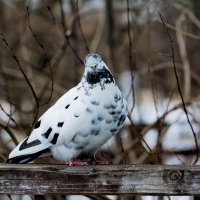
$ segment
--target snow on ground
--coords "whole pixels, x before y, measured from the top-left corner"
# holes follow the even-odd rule
[[[135,124],[144,124],[148,125],[152,124],[161,116],[167,111],[173,108],[177,105],[181,103],[180,98],[176,99],[171,99],[170,104],[168,98],[160,97],[156,99],[156,109],[153,97],[152,90],[142,89],[140,87],[140,82],[139,77],[135,76],[134,84],[135,96],[135,103],[133,111],[131,115],[132,119]],[[187,150],[195,148],[194,136],[189,125],[185,114],[183,109],[176,109],[168,114],[165,118],[164,122],[166,131],[162,139],[162,145],[164,150],[172,151],[175,150]],[[131,85],[131,74],[127,71],[122,73],[119,79],[119,85],[125,97],[129,96],[127,99],[129,111],[132,109],[133,103],[132,93],[130,93]],[[188,112],[193,114],[188,116],[196,133],[199,138],[200,136],[200,120],[200,106],[198,103],[194,103],[187,107]],[[144,140],[148,143],[151,148],[154,148],[157,142],[158,135],[157,130],[152,129],[144,135]],[[198,121],[194,123],[192,116]],[[126,124],[131,124],[127,119]]]
[[[0,123],[6,126],[7,125],[12,126],[13,128],[17,125],[11,120],[10,115],[15,121],[15,122],[19,121],[19,117],[17,113],[15,111],[15,107],[8,102],[4,100],[0,100]],[[7,145],[10,149],[13,149],[15,146],[14,142],[11,139],[9,135],[4,129],[0,129],[0,138],[1,142],[2,142]],[[18,134],[16,134],[17,139],[19,139],[18,141],[22,140],[24,138],[19,138],[22,137]]]
[[[70,195],[66,196],[66,199],[69,200],[91,200],[91,198],[86,197],[82,195]],[[107,195],[105,196],[109,198],[108,199],[112,200],[116,200],[118,198],[116,196],[112,195]]]
[[[165,195],[164,200],[170,200],[168,199],[173,200],[192,200],[195,198],[191,196],[166,196]],[[159,200],[159,197],[157,196],[141,196],[142,198],[142,200]]]
[[[12,105],[8,102],[4,100],[0,100],[0,122],[4,124],[14,125],[13,121],[11,120],[9,116],[13,116],[11,117],[14,118],[16,120],[18,120],[19,117],[18,116],[13,105]]]

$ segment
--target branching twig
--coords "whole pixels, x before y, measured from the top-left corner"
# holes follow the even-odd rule
[[[12,116],[10,112],[10,114],[6,112],[6,111],[0,103],[0,107],[2,111],[3,111],[5,115],[9,117],[9,121],[10,120],[19,128],[23,131],[25,130],[15,121],[15,120]],[[10,122],[7,122],[7,126],[9,123]],[[11,106],[11,105],[10,104],[10,106]]]
[[[154,73],[155,72],[151,71],[152,65],[152,57],[151,53],[152,49],[151,38],[151,24],[150,17],[149,15],[148,26],[148,72],[150,75],[151,88],[152,92],[154,105],[156,111],[157,119],[158,117],[158,109],[156,95],[156,90],[154,82]]]
[[[142,140],[145,144],[151,153],[151,154],[147,151],[146,151],[148,154],[152,156],[153,150],[151,149],[143,138],[144,135],[150,130],[157,127],[159,123],[163,123],[164,120],[167,115],[172,112],[183,107],[182,103],[180,104],[175,105],[175,106],[170,109],[168,109],[168,106],[173,93],[171,95],[168,103],[166,112],[157,119],[154,123],[147,126],[146,125],[141,131],[140,133],[136,128],[137,127],[133,124],[132,120],[130,120],[131,122],[131,128],[132,126],[138,135],[139,133],[138,138],[138,140],[137,140],[133,143],[127,148],[125,153],[127,153],[132,149],[133,149],[136,144],[140,141]],[[189,105],[189,102],[186,102],[185,105]],[[176,155],[175,155],[176,157],[178,156]]]
[[[147,38],[148,48],[148,71],[150,78],[150,82],[153,99],[153,102],[156,113],[157,120],[159,118],[158,113],[159,112],[158,107],[157,97],[156,92],[155,81],[154,72],[150,69],[152,69],[152,51],[151,34],[151,18],[149,10],[148,11],[148,34]],[[161,161],[160,156],[157,150],[162,148],[161,144],[161,140],[160,139],[162,134],[161,133],[163,126],[162,127],[162,122],[160,123],[158,123],[157,129],[158,133],[156,149],[157,157],[158,160]]]
[[[53,92],[53,85],[54,87],[53,82],[54,84],[53,75],[52,68],[50,62],[50,61],[45,50],[43,45],[40,41],[35,33],[32,28],[30,20],[30,13],[28,5],[26,8],[27,10],[28,22],[29,28],[32,34],[39,46],[43,52],[45,58],[50,70],[51,85],[51,89],[50,94],[47,100],[41,105],[38,106],[42,106],[48,103],[49,103],[50,100],[52,96]]]
[[[171,29],[181,33],[181,34],[186,36],[192,39],[199,40],[200,40],[200,36],[199,35],[195,35],[191,33],[183,31],[182,29],[177,28],[170,24],[166,22],[165,22],[167,27]]]
[[[90,50],[95,52],[98,46],[104,31],[105,23],[104,24],[105,19],[103,18],[106,16],[101,16],[103,17],[99,17],[98,20],[96,27],[97,27],[95,32],[93,38],[90,43]]]
[[[115,70],[114,73],[116,70],[115,71],[116,66],[115,51],[115,20],[114,16],[113,5],[114,1],[107,0],[105,1],[106,7],[106,15],[107,21],[106,19],[107,33],[107,37],[109,49],[109,55],[111,59],[111,62],[113,70]]]
[[[76,0],[76,11],[78,23],[81,35],[82,38],[85,46],[85,48],[88,54],[90,52],[86,39],[84,34],[83,31],[80,19],[79,11],[78,0]]]
[[[13,58],[16,62],[18,67],[19,67],[19,69],[26,81],[30,89],[35,101],[36,105],[36,111],[34,119],[35,121],[35,119],[38,114],[39,103],[38,98],[34,89],[28,78],[23,69],[20,63],[18,58],[17,57],[14,53],[12,48],[9,45],[6,39],[3,34],[4,33],[0,33],[1,37],[1,39],[4,43],[6,47],[7,47],[11,54]]]
[[[173,3],[170,4],[188,16],[189,19],[199,28],[200,28],[200,20],[196,17],[194,13],[184,6],[179,3],[174,3],[176,2],[172,1]]]
[[[57,22],[51,10],[50,6],[47,6],[47,9],[52,19],[52,20],[54,23],[59,29],[63,35],[67,43],[70,47],[72,51],[77,58],[80,62],[82,64],[84,64],[82,60],[79,56],[69,40],[69,39],[65,32],[63,32],[63,31]]]
[[[176,80],[179,93],[182,102],[183,108],[184,111],[189,125],[193,134],[196,147],[197,151],[196,158],[194,162],[194,164],[196,164],[198,160],[199,156],[199,148],[196,134],[192,125],[190,121],[186,107],[186,106],[181,90],[179,82],[179,80],[176,68],[175,59],[174,48],[173,41],[170,34],[168,29],[159,11],[159,15],[164,27],[165,27],[167,33],[171,46],[172,59],[174,68],[174,72]]]
[[[133,144],[131,144],[129,148],[128,150],[127,148],[125,153],[128,153],[136,144],[136,143],[140,142],[140,144],[141,144],[141,141],[145,144],[146,148],[144,146],[145,145],[140,145],[142,146],[142,147],[149,156],[153,162],[154,161],[156,163],[158,163],[158,159],[154,156],[153,151],[146,141],[143,137],[144,134],[140,133],[137,129],[137,128],[134,124],[131,118],[130,119],[130,114],[128,117],[131,123],[131,127],[133,128],[137,135],[138,141],[137,141]]]
[[[4,160],[3,161],[7,160],[7,159],[4,155],[0,153],[0,160]]]
[[[164,113],[152,124],[149,124],[151,125],[145,127],[141,132],[141,134],[142,136],[151,129],[156,127],[158,123],[160,123],[161,120],[162,122],[164,118],[170,113],[178,109],[183,107],[183,106],[182,102],[181,104],[178,104],[169,110]],[[191,103],[189,102],[185,102],[185,106],[189,105]]]
[[[131,37],[130,28],[130,13],[129,0],[127,0],[127,20],[128,22],[127,27],[128,31],[127,29],[129,44],[129,60],[131,75],[132,91],[133,103],[132,107],[130,111],[130,115],[131,114],[134,108],[135,102],[135,96],[134,92],[135,94],[134,83],[134,76],[136,65],[136,51],[134,47],[134,53],[133,50],[133,45]],[[132,56],[133,53],[134,59]]]
[[[184,91],[183,89],[184,98],[190,98],[191,84],[190,64],[188,59],[187,54],[186,46],[184,38],[181,32],[176,32],[176,36],[179,49],[181,59],[182,59],[183,68],[184,76]],[[176,24],[177,28],[182,29],[180,28],[184,26],[182,25],[185,20],[185,16],[182,12],[176,21]]]
[[[167,68],[169,68],[173,67],[173,63],[171,61],[169,62],[165,62],[157,64],[151,67],[151,72],[157,71],[160,70]],[[200,76],[198,74],[191,70],[191,75],[192,79],[194,79],[200,86]],[[137,70],[137,73],[140,74],[144,75],[144,74],[148,73],[148,67],[149,66],[145,67],[142,69]],[[183,70],[183,68],[181,64],[180,63],[176,63],[176,68],[182,70]]]
[[[151,153],[152,153],[152,150],[143,137],[143,135],[138,131],[131,118],[130,115],[128,117],[131,123],[131,125],[137,133],[137,134],[141,141],[143,141],[146,146]]]
[[[63,28],[64,32],[66,32],[67,31],[67,27],[65,21],[65,13],[63,7],[63,0],[59,0],[60,5],[61,19],[61,24]]]
[[[37,119],[39,111],[39,107],[48,103],[50,100],[52,96],[53,92],[53,75],[52,70],[49,59],[48,58],[43,45],[42,45],[34,31],[33,31],[30,20],[30,13],[29,8],[27,5],[26,7],[28,19],[28,25],[31,32],[34,38],[43,52],[45,58],[48,64],[50,70],[51,84],[51,89],[49,97],[46,102],[41,105],[39,105],[39,100],[36,108],[37,111],[34,116],[33,119],[32,123],[31,128],[29,131],[29,134],[31,130]]]
[[[12,140],[15,144],[16,145],[18,145],[19,142],[18,142],[17,138],[16,138],[14,133],[13,132],[11,128],[1,123],[0,124],[0,128],[2,128],[8,133]]]

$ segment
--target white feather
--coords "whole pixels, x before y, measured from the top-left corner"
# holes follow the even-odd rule
[[[23,148],[25,139],[10,153],[9,158],[10,159],[20,156],[33,154],[44,150],[48,148],[50,149],[54,158],[60,160],[67,161],[75,158],[81,154],[86,153],[90,154],[100,147],[122,128],[127,112],[126,102],[121,95],[121,93],[108,69],[106,65],[97,54],[89,54],[85,60],[85,73],[80,83],[65,94],[50,108],[39,118],[38,123],[27,140],[28,145]],[[30,145],[31,142],[36,144]],[[91,75],[88,73],[95,73]],[[98,77],[95,75],[99,73]],[[58,137],[55,138],[56,133]],[[113,108],[108,108],[110,106]]]

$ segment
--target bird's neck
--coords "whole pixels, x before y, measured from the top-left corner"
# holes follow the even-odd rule
[[[115,81],[111,73],[110,73],[108,69],[107,71],[101,70],[101,71],[94,73],[84,73],[84,75],[79,85],[83,90],[85,94],[89,94],[91,93],[93,89],[105,90],[107,86],[113,84],[115,85]]]
[[[113,83],[115,82],[113,77],[109,70],[105,68],[102,68],[102,69],[95,72],[93,71],[90,72],[90,71],[84,73],[84,77],[88,84],[92,85],[99,84],[108,84]]]

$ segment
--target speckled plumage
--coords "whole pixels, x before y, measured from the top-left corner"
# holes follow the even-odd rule
[[[8,163],[27,163],[39,156],[47,150],[50,150],[54,158],[65,162],[80,157],[81,155],[94,154],[96,150],[104,144],[122,128],[127,114],[127,107],[126,102],[117,86],[113,77],[106,65],[98,54],[91,53],[86,56],[84,63],[86,68],[80,83],[65,94],[50,108],[40,117],[33,130],[30,136],[24,139],[9,155]]]

